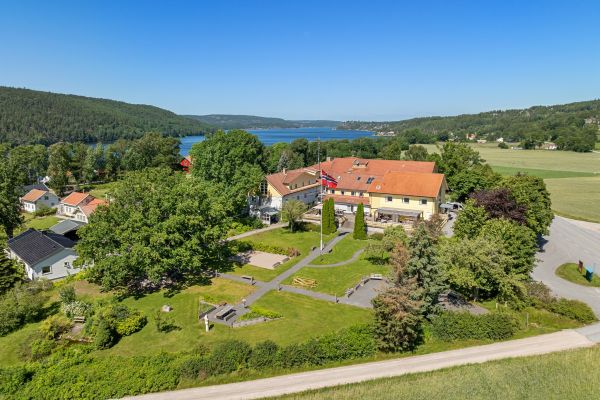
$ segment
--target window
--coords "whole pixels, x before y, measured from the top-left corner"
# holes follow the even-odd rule
[[[410,200],[408,197],[404,197],[403,199],[403,203],[408,204]]]
[[[333,190],[332,188],[330,191],[331,194],[334,194],[335,192],[334,188]]]
[[[386,200],[388,201],[386,202],[391,202],[393,201],[393,197],[391,196],[387,196]]]
[[[362,176],[357,176],[356,180],[359,181],[360,181],[361,177]]]
[[[267,195],[268,193],[268,185],[266,181],[262,181],[260,187],[260,191],[261,195]]]
[[[51,266],[46,266],[42,267],[42,274],[50,274],[51,272]]]
[[[307,195],[305,192],[303,196],[305,199],[307,196]]]
[[[49,198],[46,194],[44,197],[44,200],[48,200]]]
[[[296,197],[297,200],[300,200],[300,196],[298,194]]]
[[[376,178],[372,177],[370,177],[368,178],[366,183],[368,184],[372,183],[372,181]]]
[[[341,195],[345,195],[345,191],[341,191]]]
[[[364,193],[363,192],[359,192],[359,196],[362,197],[363,197]]]
[[[422,199],[420,200],[421,204],[422,205],[427,205],[427,199]]]
[[[352,196],[356,196],[356,192],[352,191],[351,194]]]
[[[68,269],[72,268],[71,267],[71,266],[70,262],[66,261],[64,263],[64,267]]]

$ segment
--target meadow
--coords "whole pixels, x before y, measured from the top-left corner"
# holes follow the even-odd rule
[[[495,143],[471,144],[491,166],[497,172],[503,175],[513,175],[520,172],[543,178],[551,195],[553,211],[557,214],[570,218],[596,222],[600,222],[600,153],[596,152],[584,153],[579,153],[567,151],[523,150],[499,149]],[[426,145],[429,152],[439,152],[437,145]]]
[[[407,375],[324,389],[280,397],[279,400],[337,400],[350,399],[381,400],[410,399],[414,400],[445,399],[522,399],[536,400],[557,399],[569,400],[598,398],[600,377],[600,371],[597,367],[597,361],[600,356],[600,345],[595,347],[545,355],[488,362],[483,364],[462,366],[431,372]]]

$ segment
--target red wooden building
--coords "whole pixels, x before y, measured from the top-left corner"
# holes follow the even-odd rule
[[[180,164],[184,172],[189,173],[190,168],[192,163],[191,161],[191,157],[188,155],[189,156],[185,156],[181,161]]]

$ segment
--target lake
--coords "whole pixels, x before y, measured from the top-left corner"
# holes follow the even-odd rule
[[[311,141],[315,141],[320,138],[323,141],[328,140],[351,139],[362,137],[369,137],[375,134],[369,131],[347,130],[336,130],[332,128],[288,128],[286,129],[272,129],[246,130],[249,132],[256,135],[262,143],[268,146],[280,142],[285,142],[289,143],[298,138],[305,138]],[[204,140],[205,136],[188,136],[181,138],[180,151],[182,156],[188,155],[193,144]]]

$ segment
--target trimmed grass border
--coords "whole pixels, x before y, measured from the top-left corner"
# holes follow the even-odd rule
[[[581,274],[578,270],[578,264],[574,263],[565,263],[557,268],[554,273],[561,278],[576,284],[584,286],[593,287],[600,287],[600,278],[598,275],[594,274],[591,282],[587,281],[584,275]]]

